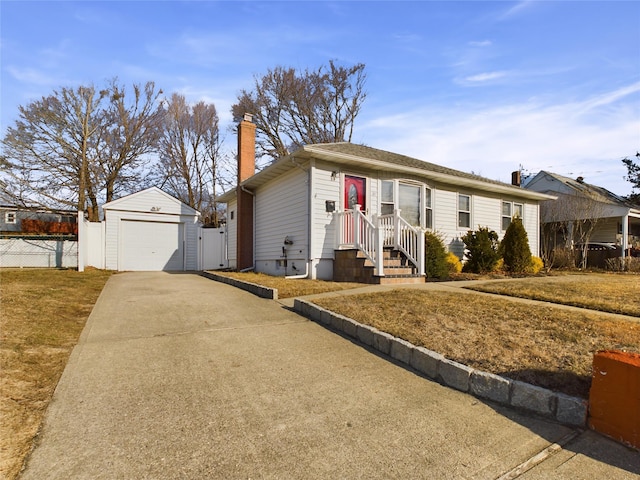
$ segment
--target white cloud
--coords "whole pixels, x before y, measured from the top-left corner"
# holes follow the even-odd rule
[[[14,78],[20,82],[37,85],[48,86],[56,83],[54,78],[49,74],[41,70],[34,68],[21,68],[11,65],[6,67],[6,71]]]
[[[498,20],[505,20],[511,18],[520,14],[524,11],[529,9],[529,8],[533,7],[534,3],[532,0],[525,0],[515,4],[515,5],[511,7],[500,16]]]
[[[474,75],[464,78],[464,82],[476,83],[480,83],[494,80],[505,77],[508,73],[504,71],[496,71],[494,72],[487,72]]]
[[[476,47],[488,47],[492,45],[493,44],[492,41],[488,40],[485,40],[481,41],[473,41],[469,42],[469,46]]]

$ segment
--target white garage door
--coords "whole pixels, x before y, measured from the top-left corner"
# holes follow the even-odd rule
[[[120,253],[121,257],[119,270],[130,271],[184,271],[184,225],[179,223],[122,220]]]

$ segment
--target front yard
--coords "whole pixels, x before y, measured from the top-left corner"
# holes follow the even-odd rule
[[[491,282],[479,284],[468,288],[478,291],[576,306],[594,310],[640,317],[640,275],[630,274],[574,274]]]
[[[318,305],[393,335],[442,354],[450,359],[478,369],[576,396],[588,398],[593,352],[605,349],[619,349],[640,353],[640,321],[614,319],[595,311],[572,311],[542,304],[532,305],[503,298],[478,295],[463,289],[454,293],[408,287],[385,292],[331,297],[312,300]],[[465,288],[568,305],[577,305],[596,310],[640,316],[640,276],[623,274],[567,274],[555,276],[523,278],[477,284]],[[277,289],[281,298],[347,289],[364,285],[306,280],[293,280],[252,273],[234,273],[233,277]]]
[[[97,270],[88,270],[82,274],[72,270],[34,269],[3,269],[1,273],[0,364],[2,372],[0,379],[0,478],[15,478],[39,428],[54,390],[97,298],[111,273]]]
[[[442,354],[451,359],[479,369],[518,379],[573,395],[587,396],[590,383],[592,355],[595,350],[613,348],[640,352],[640,320],[622,320],[591,311],[575,312],[544,305],[530,305],[462,290],[453,293],[434,289],[403,288],[374,294],[327,297],[315,300],[317,304]],[[81,273],[69,270],[25,270],[1,271],[2,312],[0,330],[0,358],[2,370],[0,400],[0,478],[15,478],[42,420],[45,411],[72,349],[100,292],[111,273],[92,270]],[[483,287],[504,294],[526,296],[571,304],[608,305],[602,308],[638,316],[640,276],[607,274],[601,275],[532,278],[487,284]],[[227,273],[231,277],[277,289],[281,298],[353,289],[364,285],[306,280],[291,280],[252,273]]]

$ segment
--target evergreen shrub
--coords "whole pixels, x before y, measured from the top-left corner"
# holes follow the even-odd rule
[[[441,236],[435,232],[427,231],[425,234],[425,271],[427,278],[447,279],[449,276],[449,266],[447,262],[447,252]]]
[[[500,258],[498,236],[496,232],[485,227],[481,227],[476,231],[470,231],[461,238],[465,244],[467,260],[464,264],[463,271],[474,273],[487,273],[492,271]]]
[[[532,257],[528,241],[527,234],[522,222],[522,218],[514,217],[506,231],[500,246],[500,250],[504,263],[504,269],[508,272],[514,274],[520,274],[525,273],[531,268],[532,262]]]

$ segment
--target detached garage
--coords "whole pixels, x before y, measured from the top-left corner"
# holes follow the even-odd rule
[[[120,271],[181,271],[198,269],[198,246],[199,212],[157,188],[150,188],[105,204],[103,208],[105,217],[105,268]]]

